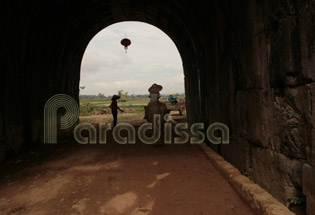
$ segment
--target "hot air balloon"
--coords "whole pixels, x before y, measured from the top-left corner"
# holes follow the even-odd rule
[[[128,46],[132,45],[131,44],[131,41],[127,38],[125,38],[121,40],[121,45],[123,45],[126,53],[127,53]]]

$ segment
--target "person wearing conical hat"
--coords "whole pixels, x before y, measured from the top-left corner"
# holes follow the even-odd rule
[[[150,109],[150,107],[153,103],[158,102],[159,102],[160,94],[159,92],[164,88],[162,86],[155,83],[148,89],[148,90],[150,94],[149,95],[150,100],[146,108],[144,119],[148,119],[149,117],[148,109]]]
[[[117,118],[118,110],[121,110],[119,111],[124,112],[123,110],[118,107],[117,100],[120,99],[120,96],[116,95],[112,95],[114,96],[111,98],[112,101],[110,106],[113,117],[113,123],[115,127],[117,123]]]
[[[146,107],[145,110],[145,116],[144,118],[150,123],[154,123],[152,124],[159,123],[156,125],[160,125],[160,128],[154,127],[152,130],[153,134],[152,135],[156,132],[159,132],[159,130],[160,129],[161,134],[160,139],[159,137],[157,141],[158,141],[160,144],[162,139],[163,141],[164,131],[165,116],[168,112],[168,111],[165,103],[159,101],[160,96],[160,92],[163,88],[162,86],[155,83],[147,90],[150,92],[149,98],[150,96],[150,101]],[[154,119],[155,114],[160,116],[160,121],[155,123]],[[154,130],[157,129],[158,129],[158,130]]]
[[[160,93],[159,93],[163,88],[162,86],[155,83],[147,90],[151,93],[150,94],[149,96],[150,100],[149,104],[159,100],[160,96]]]
[[[173,97],[173,92],[170,92],[169,95],[168,100],[173,104],[177,104],[178,103],[177,99]]]
[[[155,83],[147,90],[151,93],[158,93],[164,88],[162,86]]]

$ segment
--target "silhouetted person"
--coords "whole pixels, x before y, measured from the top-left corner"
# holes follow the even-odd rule
[[[165,115],[169,113],[169,111],[168,111],[165,103],[159,101],[160,95],[159,91],[160,92],[163,88],[162,86],[154,83],[148,90],[150,93],[150,101],[146,107],[145,112],[145,118],[149,123],[153,123],[153,124],[157,123],[160,124],[160,137],[157,141],[159,142],[157,143],[162,143],[164,138],[164,131]],[[156,115],[156,114],[160,116],[160,120],[161,121],[157,122],[154,120],[154,115]],[[154,127],[151,131],[152,133],[159,132],[158,130],[154,131]]]
[[[117,102],[118,99],[120,99],[120,96],[116,95],[114,95],[111,99],[112,101],[110,106],[109,106],[111,109],[113,117],[113,123],[115,127],[117,123],[117,116],[118,112],[116,111],[120,110],[121,112],[125,112],[119,108]]]
[[[178,103],[177,99],[173,97],[173,94],[172,91],[169,95],[168,100],[173,104],[177,104]]]

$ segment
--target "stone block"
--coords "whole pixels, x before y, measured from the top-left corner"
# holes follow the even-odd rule
[[[253,171],[249,172],[251,178],[283,203],[288,206],[290,205],[292,199],[298,196],[302,195],[300,189],[302,186],[302,169],[303,161],[301,160],[293,159],[289,157],[271,150],[253,146],[251,148],[251,166]]]
[[[275,88],[278,87],[290,86],[294,86],[302,83],[301,74],[300,48],[299,43],[299,34],[297,21],[295,16],[290,16],[290,17],[279,19],[274,18],[271,22],[270,31],[270,54],[269,69],[270,85]]]
[[[275,89],[273,93],[274,95],[274,110],[276,134],[274,135],[280,138],[279,142],[275,144],[276,148],[280,148],[281,152],[291,157],[306,159],[306,147],[308,143],[308,132],[310,131],[308,119],[304,116],[308,111],[308,106],[309,92],[308,87],[303,86],[295,88]]]
[[[302,73],[305,79],[309,80],[315,80],[315,27],[314,22],[315,24],[315,2],[312,3],[302,8],[299,12],[298,20],[299,26],[300,45],[301,53],[301,57]]]
[[[268,12],[278,17],[283,17],[295,15],[297,11],[296,4],[294,0],[277,0],[279,1],[268,0],[267,2],[268,8]]]
[[[315,85],[314,83],[309,85],[310,92],[309,95],[308,110],[307,115],[308,113],[308,117],[307,117],[309,121],[311,129],[309,140],[309,144],[307,146],[307,158],[309,163],[313,166],[315,166],[315,105],[314,107],[315,101]]]
[[[315,215],[315,168],[311,166],[308,164],[304,164],[303,167],[303,192],[306,197],[306,207],[307,215]]]
[[[271,95],[269,90],[261,89],[254,90],[242,91],[237,92],[236,99],[236,114],[234,123],[235,131],[236,136],[238,136],[247,140],[251,143],[259,145],[263,147],[267,147],[273,144],[273,131],[274,133],[273,124],[273,112],[271,108],[272,106]]]

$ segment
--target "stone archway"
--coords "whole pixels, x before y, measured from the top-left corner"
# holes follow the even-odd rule
[[[23,149],[28,149],[42,141],[42,110],[47,99],[57,93],[67,93],[78,100],[80,63],[87,44],[98,31],[111,24],[122,21],[141,21],[154,25],[166,33],[175,43],[182,57],[185,76],[188,118],[190,122],[203,122],[208,124],[217,120],[226,124],[230,127],[233,145],[219,149],[227,159],[285,204],[290,205],[290,198],[302,196],[302,189],[307,198],[308,211],[314,211],[314,187],[309,182],[314,181],[315,175],[314,165],[313,114],[314,89],[313,78],[314,50],[312,46],[315,32],[312,22],[314,11],[314,2],[296,2],[244,1],[240,3],[228,0],[222,1],[147,1],[141,0],[39,1],[2,1],[0,3],[1,30],[0,39],[1,45],[0,58],[1,78],[3,82],[0,87],[2,102],[0,109],[0,140],[0,160],[9,152],[16,153]],[[304,176],[302,180],[302,168]]]

